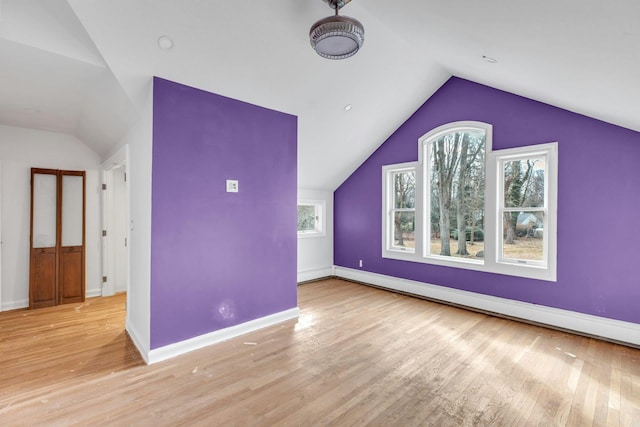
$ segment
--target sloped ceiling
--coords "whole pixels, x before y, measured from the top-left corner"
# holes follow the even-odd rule
[[[341,61],[322,60],[309,46],[308,31],[313,22],[333,13],[322,0],[179,0],[0,0],[0,123],[75,134],[104,158],[135,120],[153,75],[299,116],[299,187],[334,189],[452,74],[640,131],[640,111],[636,105],[640,95],[640,30],[640,4],[634,0],[579,0],[523,2],[510,0],[412,1],[354,0],[340,11],[363,22],[366,33],[364,48],[354,57]],[[167,51],[159,49],[157,39],[164,34],[172,38],[175,47]],[[498,62],[489,64],[482,56],[494,58]]]
[[[137,117],[134,107],[127,97],[73,11],[65,0],[0,0],[0,101],[0,123],[15,126],[68,133],[76,136],[101,155],[107,154]]]

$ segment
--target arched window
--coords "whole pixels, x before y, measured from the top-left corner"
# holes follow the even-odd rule
[[[553,143],[492,151],[492,126],[486,123],[466,121],[446,124],[429,132],[419,139],[419,162],[383,166],[384,207],[383,212],[383,257],[471,269],[555,281],[556,276],[555,256],[557,181],[557,143]]]
[[[486,171],[486,163],[487,153],[491,151],[491,125],[478,122],[457,122],[440,127],[430,132],[421,138],[419,147],[424,181],[426,222],[425,237],[429,242],[424,248],[424,255],[429,256],[456,257],[482,263],[484,256],[484,242]]]

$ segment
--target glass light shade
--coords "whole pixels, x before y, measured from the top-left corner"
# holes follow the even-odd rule
[[[329,59],[343,59],[355,55],[362,46],[364,41],[364,29],[361,23],[355,19],[349,17],[336,15],[325,18],[317,22],[311,27],[309,36],[311,45],[318,54],[323,57]]]

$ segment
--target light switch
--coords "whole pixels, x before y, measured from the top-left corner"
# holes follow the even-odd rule
[[[226,183],[226,191],[229,192],[238,192],[238,180],[227,180]]]

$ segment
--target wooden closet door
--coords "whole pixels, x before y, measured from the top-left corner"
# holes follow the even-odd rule
[[[30,268],[30,308],[37,308],[57,305],[57,273],[58,259],[57,244],[58,238],[57,234],[59,217],[57,200],[58,186],[58,175],[56,170],[32,169],[31,178],[31,245]]]
[[[30,308],[38,308],[68,303],[85,301],[85,171],[63,171],[32,168],[30,285]]]

